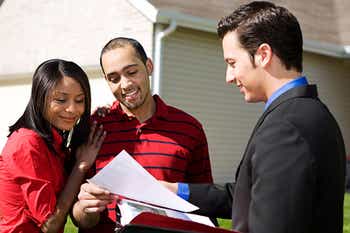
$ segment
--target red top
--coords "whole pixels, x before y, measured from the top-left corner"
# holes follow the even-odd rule
[[[172,182],[201,183],[212,183],[211,167],[209,158],[207,140],[201,124],[193,117],[183,111],[165,104],[156,94],[154,98],[156,102],[156,111],[154,115],[144,123],[140,123],[135,117],[129,117],[122,109],[118,101],[112,105],[110,113],[102,118],[95,115],[92,118],[102,125],[107,132],[106,137],[96,160],[96,170],[98,171],[108,164],[115,156],[124,149],[152,175],[157,179]],[[109,206],[108,217],[106,211],[102,214],[100,222],[95,228],[83,232],[113,232],[115,218],[115,202]]]
[[[65,179],[64,174],[64,154],[61,149],[62,139],[60,135],[53,129],[54,147],[59,154],[54,154],[49,150],[44,141],[37,133],[29,129],[21,128],[10,136],[4,148],[0,157],[0,209],[2,217],[0,223],[0,232],[5,233],[19,232],[32,233],[39,233],[41,226],[55,210],[56,202],[56,198],[64,186]]]

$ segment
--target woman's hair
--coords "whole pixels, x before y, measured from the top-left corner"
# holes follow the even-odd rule
[[[73,62],[57,59],[52,59],[44,62],[38,66],[34,73],[32,82],[31,97],[22,116],[16,121],[16,123],[9,127],[10,135],[20,128],[27,128],[35,131],[42,137],[50,150],[54,153],[56,152],[53,146],[53,138],[51,125],[49,121],[45,119],[45,115],[46,105],[51,92],[60,80],[65,76],[67,76],[73,79],[79,83],[83,91],[85,98],[85,110],[80,119],[79,123],[74,127],[74,131],[70,145],[70,148],[74,153],[77,147],[86,141],[88,137],[90,127],[89,122],[91,106],[91,100],[90,87],[87,75],[78,65]]]

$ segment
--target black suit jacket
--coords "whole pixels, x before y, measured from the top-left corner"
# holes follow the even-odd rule
[[[206,184],[190,184],[190,201],[201,208],[199,213],[211,216],[224,217],[229,217],[231,210],[234,229],[241,232],[260,233],[341,233],[343,225],[343,210],[345,171],[345,147],[340,130],[334,118],[325,105],[318,99],[316,86],[310,85],[290,89],[275,100],[262,115],[255,127],[249,140],[244,154],[236,174],[236,179],[234,183],[222,186]]]

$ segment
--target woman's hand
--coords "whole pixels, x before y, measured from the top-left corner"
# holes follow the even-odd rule
[[[77,159],[76,165],[78,165],[79,170],[85,172],[92,166],[94,162],[107,133],[103,130],[103,126],[101,124],[98,128],[96,122],[93,122],[88,139],[88,141],[82,145],[77,149],[76,156],[76,161]]]
[[[101,212],[106,209],[108,204],[112,203],[114,199],[114,195],[109,192],[109,191],[90,183],[86,183],[81,185],[79,194],[78,195],[79,201],[74,204],[72,211],[72,218],[76,225],[83,228],[89,228],[95,226],[99,221]]]
[[[105,105],[107,106],[102,106],[97,108],[93,113],[92,115],[97,115],[99,117],[104,117],[111,112],[110,111],[111,106],[109,105]]]
[[[106,207],[107,209],[107,205],[113,202],[114,198],[112,194],[109,191],[99,187],[91,183],[86,183],[81,186],[79,194],[78,193],[79,204],[82,210],[86,213],[97,213],[102,212]]]

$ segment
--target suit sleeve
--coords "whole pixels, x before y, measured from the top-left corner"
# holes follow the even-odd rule
[[[190,192],[189,202],[199,207],[200,209],[194,213],[198,214],[203,215],[215,218],[219,217],[220,218],[227,218],[227,219],[231,218],[232,208],[232,200],[234,189],[234,183],[227,183],[223,185],[211,184],[189,184],[189,188]]]
[[[257,132],[255,150],[251,162],[251,173],[252,177],[251,198],[249,209],[249,228],[251,233],[267,233],[273,231],[274,233],[291,232],[309,232],[308,227],[311,221],[312,192],[315,182],[315,168],[312,153],[306,141],[295,126],[289,122],[283,121],[278,122],[274,122],[263,127]]]

